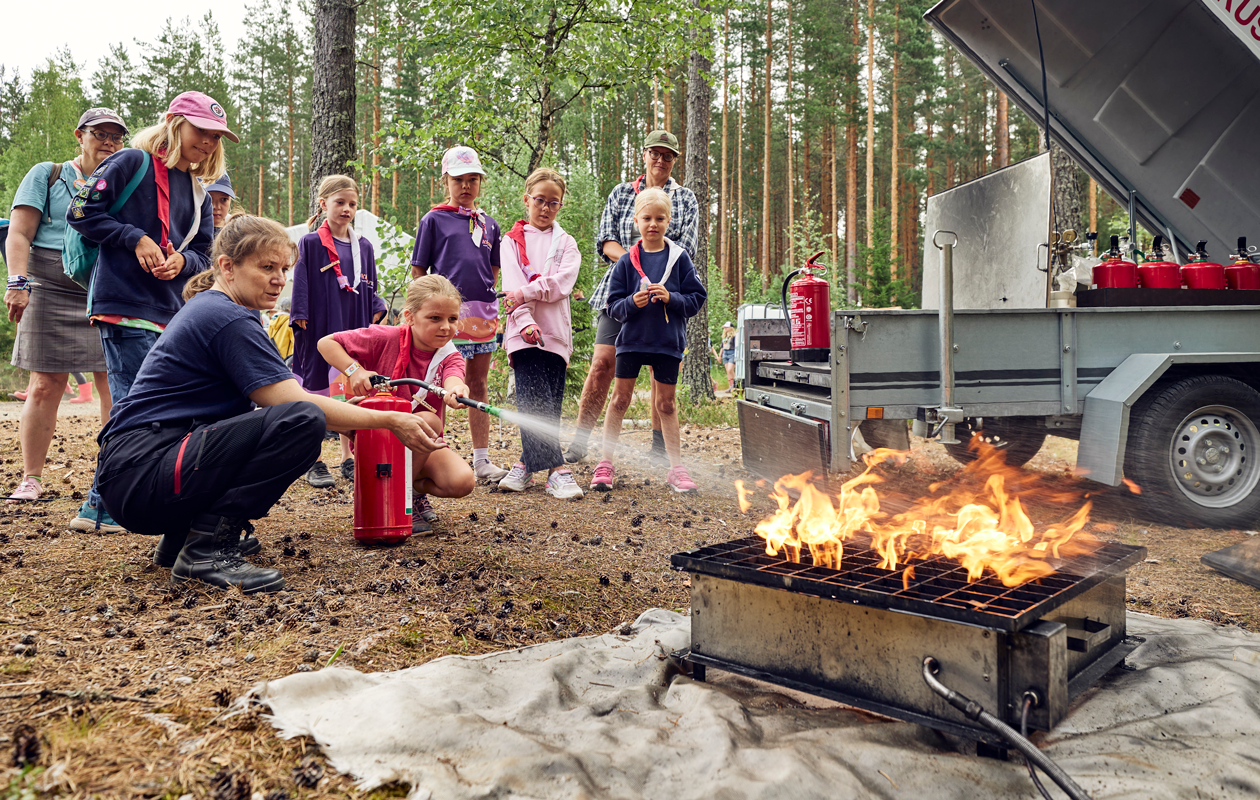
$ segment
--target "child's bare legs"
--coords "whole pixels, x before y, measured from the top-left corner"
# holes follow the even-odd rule
[[[341,458],[342,462],[349,458],[353,458],[353,446],[351,441],[347,435],[341,434],[339,437]]]
[[[670,384],[665,384],[653,381],[653,386],[655,390],[655,402],[660,418],[665,446],[671,468],[681,465],[680,446],[680,432],[676,404],[676,385]]]
[[[471,493],[475,484],[474,474],[464,459],[448,447],[428,453],[412,452],[412,477],[414,491],[439,497],[462,497]],[[433,429],[441,433],[443,429],[442,421],[430,411],[421,411],[420,415]]]
[[[469,389],[469,397],[480,402],[488,402],[488,374],[494,353],[480,353],[467,360],[465,382]],[[473,448],[478,449],[489,448],[490,417],[483,412],[469,409],[469,427]]]
[[[602,459],[609,461],[613,461],[624,417],[632,401],[636,380],[632,378],[616,378],[614,383],[613,392],[606,411],[603,429],[603,444]],[[677,427],[675,422],[675,434],[677,437]]]

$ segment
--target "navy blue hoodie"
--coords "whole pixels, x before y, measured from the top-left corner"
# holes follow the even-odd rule
[[[193,178],[185,171],[169,168],[169,240],[178,248],[199,214],[200,227],[183,252],[185,264],[179,276],[163,281],[142,269],[133,250],[145,234],[160,244],[161,232],[153,165],[150,159],[145,177],[116,215],[110,216],[107,211],[145,160],[143,151],[129,147],[114,154],[101,163],[69,205],[67,223],[88,240],[101,246],[93,275],[91,314],[127,316],[165,325],[183,305],[182,290],[187,279],[209,267],[213,233],[211,198],[203,193],[199,208],[194,201]]]
[[[690,257],[681,246],[666,238],[667,249],[654,253],[641,251],[641,266],[646,277],[653,283],[661,283],[662,275],[668,275],[662,283],[671,295],[667,306],[659,302],[650,302],[642,308],[636,306],[631,296],[638,291],[642,279],[632,262],[630,252],[625,253],[613,267],[608,299],[608,315],[624,324],[615,342],[618,355],[624,352],[663,354],[680,360],[686,347],[686,320],[697,314],[706,301],[707,292],[697,275]]]

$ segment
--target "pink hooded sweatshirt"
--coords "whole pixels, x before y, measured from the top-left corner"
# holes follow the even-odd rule
[[[542,333],[542,349],[560,356],[568,363],[572,352],[572,329],[569,299],[577,280],[581,264],[581,255],[574,239],[562,229],[558,222],[553,224],[550,230],[542,231],[529,224],[523,225],[528,265],[522,265],[517,243],[506,235],[501,242],[502,291],[521,289],[526,301],[508,313],[503,346],[509,355],[515,351],[538,346],[525,342],[520,332],[531,324],[537,325]]]

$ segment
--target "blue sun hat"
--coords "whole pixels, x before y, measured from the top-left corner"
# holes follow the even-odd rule
[[[205,186],[204,188],[206,192],[220,192],[227,195],[234,200],[238,199],[234,191],[228,174],[225,173],[212,183]]]

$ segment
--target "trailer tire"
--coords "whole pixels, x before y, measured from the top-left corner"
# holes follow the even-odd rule
[[[969,464],[977,458],[978,452],[970,446],[972,439],[977,438],[1002,451],[1007,465],[1015,467],[1023,466],[1039,452],[1048,434],[1040,417],[998,417],[994,418],[966,417],[963,424],[956,426],[956,437],[960,443],[944,445],[948,454],[961,464]]]
[[[1195,528],[1233,528],[1254,526],[1260,511],[1260,392],[1243,382],[1225,376],[1207,375],[1182,379],[1150,393],[1132,408],[1125,464],[1127,475],[1140,487],[1143,506],[1178,525]]]

